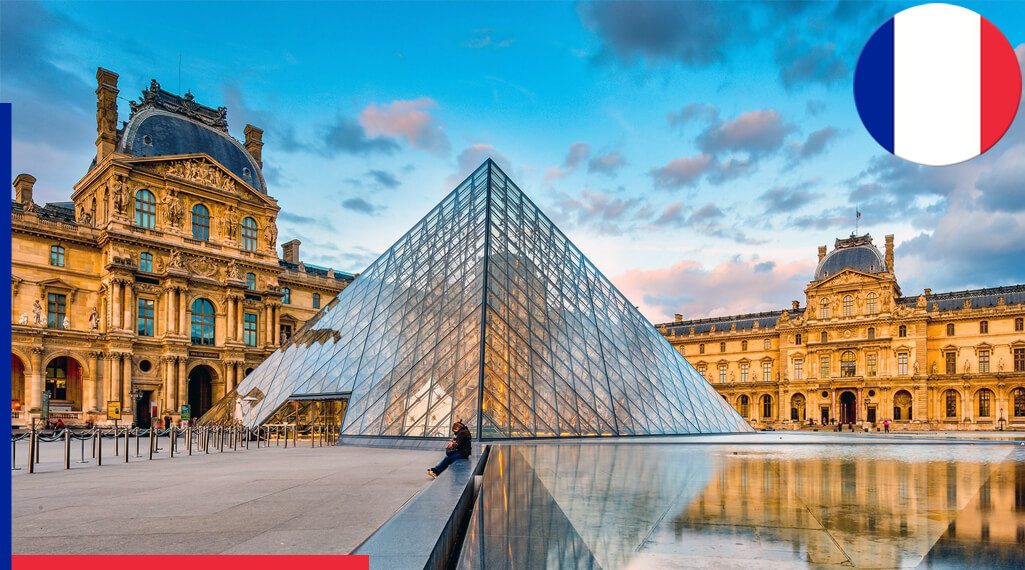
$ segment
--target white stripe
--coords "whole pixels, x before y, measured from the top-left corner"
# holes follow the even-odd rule
[[[944,4],[931,4],[905,10],[894,17],[894,151],[896,155],[919,164],[944,165],[964,161],[979,154],[981,117],[980,20],[978,15],[961,7]]]

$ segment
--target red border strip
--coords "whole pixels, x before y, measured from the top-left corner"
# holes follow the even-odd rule
[[[369,555],[204,555],[94,555],[88,556],[66,555],[14,555],[12,559],[12,570],[34,570],[65,567],[77,570],[109,570],[113,568],[185,568],[201,570],[208,568],[220,570],[280,570],[284,568],[329,568],[333,570],[369,570]]]

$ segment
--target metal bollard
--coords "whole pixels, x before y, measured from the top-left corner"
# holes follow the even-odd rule
[[[203,449],[204,447],[204,453],[209,454],[210,434],[210,427],[204,428],[205,435],[205,439]]]
[[[288,428],[287,423],[284,427],[285,434],[284,441],[284,448],[287,449],[288,447],[288,439],[289,441],[288,434]]]
[[[124,462],[127,463],[129,462],[129,433],[130,431],[127,427],[124,432],[124,447],[125,453],[124,458]]]
[[[66,428],[64,431],[65,439],[65,458],[64,462],[65,466],[65,470],[70,469],[70,430]]]
[[[186,430],[186,446],[189,457],[192,453],[192,427],[187,425]]]
[[[115,456],[119,456],[119,444],[118,435],[119,435],[117,427],[116,426],[114,430],[115,452]],[[127,452],[127,447],[126,449],[126,454]]]
[[[169,458],[173,458],[174,454],[174,445],[176,441],[174,430],[174,426],[170,426],[168,429],[169,433],[169,446],[168,450],[169,454]]]
[[[292,426],[293,439],[292,444],[293,442],[293,447],[296,447],[297,443],[297,432],[298,424],[296,424]]]
[[[11,464],[12,466],[12,470],[20,470],[22,468],[16,467],[16,451],[17,441],[12,439],[12,460]]]
[[[102,442],[103,436],[101,430],[98,430],[97,439],[96,450],[96,454],[97,466],[102,466]]]
[[[139,443],[140,436],[140,431],[138,427],[135,430],[135,440],[136,444],[135,457],[142,457],[140,451],[140,441]]]
[[[28,460],[28,473],[34,473],[34,468],[36,448],[35,438],[36,436],[35,419],[33,418],[32,426],[30,434],[30,438]]]
[[[151,460],[153,459],[154,450],[155,446],[155,429],[151,426],[149,430],[149,436],[148,440],[149,446],[149,455],[148,459]]]
[[[224,430],[223,426],[219,426],[218,432],[219,438],[219,450],[222,454],[224,450]]]
[[[84,446],[85,440],[86,438],[82,437],[84,438],[80,438],[81,448],[81,458],[79,462],[78,463],[84,464],[88,462],[84,459]]]
[[[251,431],[249,428],[245,428],[246,436],[246,441],[245,446],[247,451],[249,448],[249,444],[251,437]]]

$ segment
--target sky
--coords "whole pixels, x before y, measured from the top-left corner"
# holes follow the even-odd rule
[[[128,120],[129,106],[155,78],[166,91],[193,94],[202,105],[228,107],[229,132],[240,141],[247,122],[264,129],[264,176],[279,205],[279,244],[298,237],[304,261],[349,272],[362,271],[488,156],[493,158],[620,290],[653,322],[782,309],[801,299],[817,262],[816,248],[856,231],[870,233],[881,250],[884,234],[895,235],[897,279],[905,295],[1025,283],[1025,107],[1002,140],[977,159],[949,167],[919,167],[890,155],[873,141],[859,121],[852,95],[853,71],[861,48],[877,27],[911,2],[391,2],[379,3],[31,2],[6,0],[0,4],[0,101],[13,103],[13,171],[36,176],[36,202],[66,201],[95,154],[96,67],[119,73],[119,120]],[[1025,63],[1025,1],[959,3],[995,23]]]

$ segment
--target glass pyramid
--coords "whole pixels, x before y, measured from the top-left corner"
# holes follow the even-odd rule
[[[752,430],[749,426],[501,170],[489,159],[251,374],[200,421],[260,425],[290,398],[349,396],[341,431],[342,436],[448,437],[452,422],[462,419],[478,439],[714,433]]]

